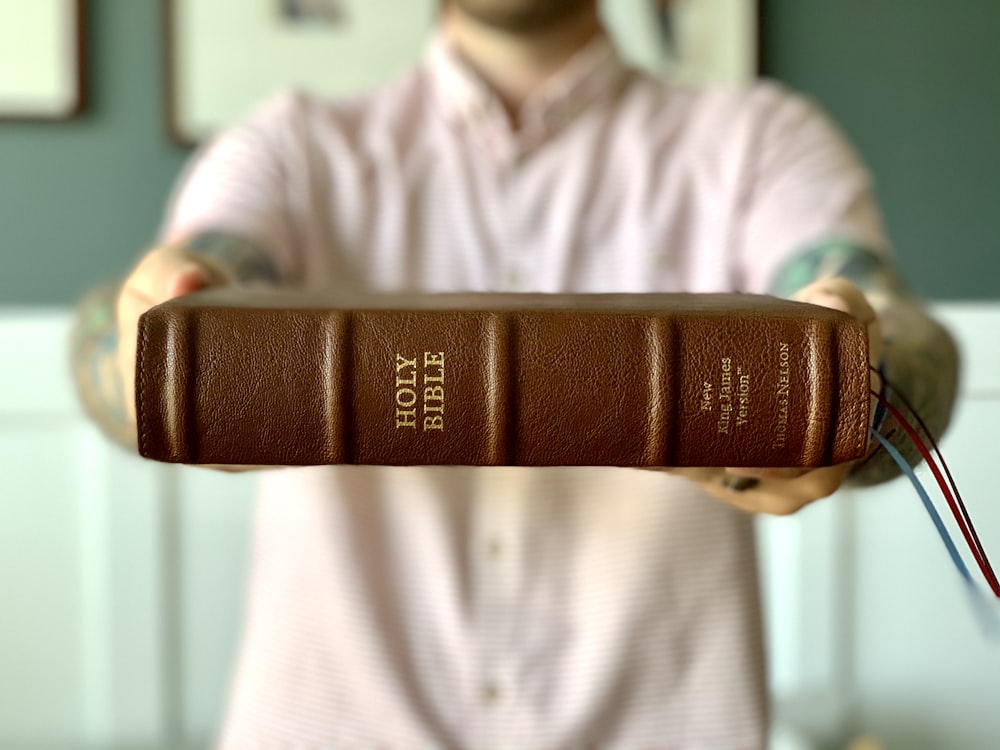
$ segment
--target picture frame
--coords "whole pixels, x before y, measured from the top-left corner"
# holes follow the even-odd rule
[[[0,121],[31,121],[64,120],[79,116],[84,112],[86,103],[85,25],[86,0],[0,0]]]
[[[249,114],[256,105],[280,89],[299,88],[335,99],[375,87],[418,61],[432,33],[440,0],[163,0],[167,38],[167,129],[174,142],[193,146]],[[602,0],[601,11],[619,48],[630,62],[688,83],[742,82],[757,76],[759,26],[756,0]]]
[[[622,54],[632,63],[666,79],[692,86],[719,85],[743,85],[755,79],[760,73],[761,26],[758,0],[601,0],[603,16]]]

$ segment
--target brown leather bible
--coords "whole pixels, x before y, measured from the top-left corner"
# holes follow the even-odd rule
[[[812,305],[753,295],[637,294],[442,294],[384,297],[353,303],[304,292],[231,288],[194,293],[156,306],[140,318],[136,381],[139,450],[146,458],[185,463],[286,465],[351,464],[411,465],[822,466],[859,458],[866,450],[870,400],[866,328],[845,314]]]

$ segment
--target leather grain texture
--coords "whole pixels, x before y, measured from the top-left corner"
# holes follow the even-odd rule
[[[395,465],[823,466],[859,458],[866,449],[870,399],[867,338],[864,327],[843,313],[801,303],[754,295],[632,294],[451,294],[371,297],[352,301],[303,292],[233,288],[189,294],[151,309],[140,319],[136,381],[140,454],[160,461],[220,464],[303,465],[349,463]]]

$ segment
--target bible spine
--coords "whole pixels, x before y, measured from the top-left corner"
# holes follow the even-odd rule
[[[668,309],[506,309],[338,309],[167,303],[146,313],[140,324],[136,385],[140,453],[159,460],[188,463],[286,465],[340,464],[420,465],[821,466],[858,458],[866,449],[869,400],[867,340],[864,328],[845,315],[815,308],[816,314],[735,313],[727,306]]]

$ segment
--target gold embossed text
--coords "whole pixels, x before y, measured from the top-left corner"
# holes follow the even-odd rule
[[[416,356],[409,358],[397,352],[395,360],[395,425],[397,429],[417,429],[419,424],[424,431],[432,430],[441,431],[445,429],[444,413],[445,409],[445,352],[424,352],[421,360]]]

